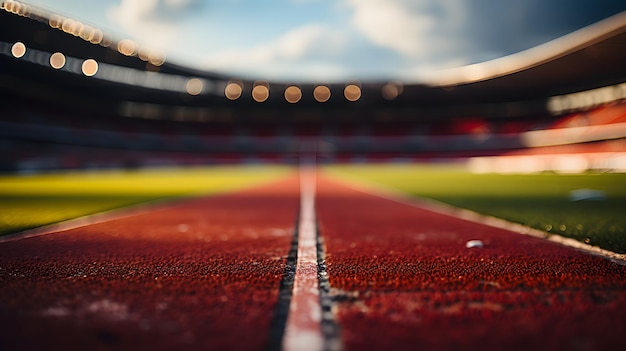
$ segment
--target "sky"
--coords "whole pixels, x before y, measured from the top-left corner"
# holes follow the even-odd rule
[[[426,72],[478,63],[522,51],[564,35],[625,10],[626,2],[616,0],[275,0],[49,0],[29,2],[96,26],[120,39],[129,38],[143,45],[164,51],[171,62],[200,69],[219,72],[243,78],[302,81],[379,80],[415,80]]]

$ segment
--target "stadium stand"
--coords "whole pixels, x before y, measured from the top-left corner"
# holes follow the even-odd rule
[[[324,162],[395,162],[459,160],[480,156],[480,162],[488,162],[486,157],[577,152],[587,154],[626,153],[623,140],[626,136],[626,70],[623,64],[626,54],[620,47],[626,45],[626,16],[622,16],[588,30],[579,44],[554,52],[550,58],[478,80],[429,83],[374,82],[318,85],[298,83],[297,88],[280,83],[247,81],[211,72],[202,72],[170,63],[159,54],[144,51],[125,39],[118,40],[97,29],[34,7],[8,8],[3,1],[0,13],[0,91],[3,109],[0,119],[0,170],[25,172],[65,168],[128,167],[255,162],[296,162],[299,151],[315,148]],[[96,72],[87,72],[85,66],[95,60]],[[302,95],[296,100],[289,101],[288,90]],[[586,165],[606,167],[607,162],[591,161]],[[257,89],[268,89],[270,96],[260,96]]]

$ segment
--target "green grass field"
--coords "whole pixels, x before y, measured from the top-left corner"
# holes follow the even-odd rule
[[[324,171],[352,182],[363,182],[395,189],[411,195],[429,198],[565,236],[620,253],[626,252],[626,174],[593,174],[571,175],[545,174],[521,175],[471,174],[460,167],[413,165],[344,165],[324,167]],[[0,176],[0,235],[10,233],[117,208],[151,201],[192,195],[221,193],[256,185],[293,172],[293,168],[273,166],[250,167],[215,167],[172,169],[157,169],[141,171],[109,171],[62,173],[22,176]],[[570,192],[579,189],[591,189],[603,191],[607,198],[600,201],[570,201]]]
[[[348,165],[327,167],[326,171],[347,180],[364,182],[394,189],[411,195],[430,198],[459,207],[523,224],[549,232],[565,236],[620,253],[626,253],[626,174],[595,174],[561,175],[551,173],[523,175],[483,174],[472,174],[457,166],[393,165]],[[590,189],[602,191],[606,196],[604,200],[570,201],[570,192],[579,189]]]
[[[215,194],[253,186],[292,172],[291,168],[274,166],[252,167],[205,167],[177,169],[157,169],[137,171],[101,171],[56,173],[24,176],[0,176],[0,235],[37,227],[104,211],[156,200],[201,194]]]

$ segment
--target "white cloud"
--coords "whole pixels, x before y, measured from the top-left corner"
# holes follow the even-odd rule
[[[125,27],[135,25],[139,22],[144,22],[149,20],[156,12],[158,8],[159,2],[158,0],[121,0],[120,5],[112,5],[108,12],[109,19]]]
[[[377,45],[395,50],[403,54],[414,56],[419,55],[424,49],[419,39],[423,38],[433,24],[432,19],[428,16],[412,13],[406,8],[406,4],[401,1],[391,0],[384,1],[370,0],[347,0],[347,3],[353,7],[354,13],[350,23],[367,38]]]
[[[374,44],[384,48],[391,49],[407,58],[424,63],[436,63],[440,57],[455,51],[462,46],[460,29],[465,21],[466,7],[464,1],[452,0],[426,0],[422,1],[400,0],[345,0],[345,5],[353,11],[350,22],[354,29]]]
[[[131,34],[134,38],[140,40],[142,44],[146,44],[152,47],[164,50],[170,48],[180,33],[179,23],[181,18],[192,11],[197,4],[197,0],[121,0],[120,4],[111,6],[107,12],[107,16],[110,21],[118,26],[124,31]]]
[[[165,0],[165,4],[170,7],[175,8],[185,8],[193,4],[193,1],[191,0]]]
[[[205,0],[122,0],[107,12],[109,19],[119,28],[144,44],[164,50],[181,61],[205,69],[268,79],[297,78],[307,80],[336,80],[366,77],[387,77],[410,80],[435,70],[461,66],[495,58],[539,43],[550,30],[552,22],[538,19],[555,17],[549,13],[543,16],[547,2],[539,0],[523,0],[507,2],[496,0],[341,0],[337,3],[326,0],[288,0],[279,4],[273,1],[252,6],[243,0],[232,0],[209,3]],[[553,0],[561,4],[568,0]]]
[[[200,0],[121,0],[120,4],[110,8],[107,14],[111,20],[143,44],[170,52],[178,50],[184,60],[190,55],[202,55],[200,67],[213,71],[239,73],[244,76],[282,79],[301,78],[309,80],[336,80],[359,77],[370,72],[378,72],[377,76],[389,75],[398,78],[408,75],[414,77],[423,71],[459,65],[468,62],[463,57],[463,27],[466,6],[462,0],[423,0],[418,2],[410,0],[343,0],[340,13],[347,16],[344,21],[311,23],[292,28],[278,37],[253,45],[235,38],[224,46],[203,38],[192,39],[199,43],[195,54],[180,50],[185,16],[193,12]],[[319,0],[290,0],[291,3],[300,4]],[[214,52],[205,54],[212,44]],[[223,28],[224,32],[228,34],[228,28]]]
[[[241,47],[218,52],[209,56],[205,61],[207,69],[215,71],[239,72],[260,76],[286,78],[308,76],[331,76],[339,73],[344,65],[337,62],[339,58],[345,56],[348,45],[348,38],[346,33],[318,24],[308,24],[287,32],[273,41],[248,48]]]

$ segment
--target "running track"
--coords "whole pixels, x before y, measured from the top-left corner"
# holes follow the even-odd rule
[[[622,349],[626,327],[626,266],[546,241],[454,217],[360,191],[322,175],[317,178],[304,172],[302,177],[294,176],[250,190],[193,200],[141,214],[54,233],[0,243],[0,350],[136,350],[215,350],[314,349],[377,350],[448,350],[459,349],[484,350],[583,350]],[[465,248],[466,241],[480,238],[486,245],[482,248]]]

